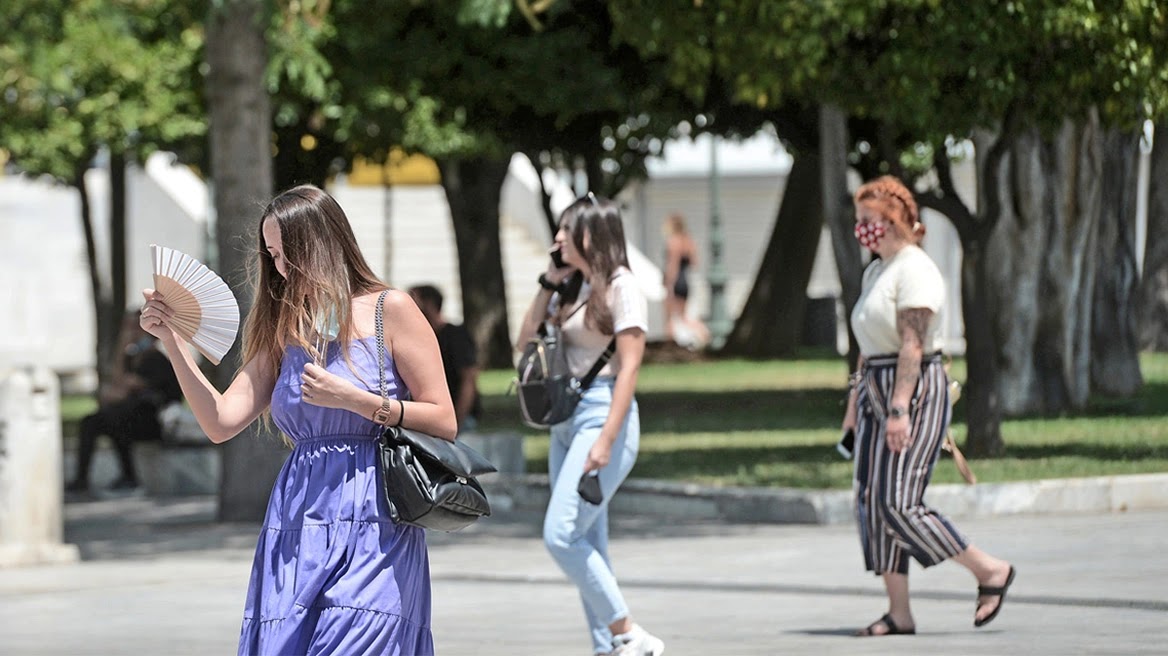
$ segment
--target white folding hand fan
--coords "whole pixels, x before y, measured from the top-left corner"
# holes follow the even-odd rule
[[[193,344],[204,356],[217,365],[234,343],[239,323],[239,308],[236,300],[226,283],[218,275],[196,259],[173,249],[151,244],[154,286],[174,313],[170,324],[179,335]]]

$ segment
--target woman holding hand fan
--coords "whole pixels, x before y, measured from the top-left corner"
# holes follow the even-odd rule
[[[244,324],[242,367],[226,391],[219,393],[203,375],[173,325],[177,314],[164,295],[148,288],[140,325],[164,344],[188,402],[205,433],[217,444],[229,440],[266,412],[294,446],[274,485],[256,551],[239,643],[239,654],[373,653],[384,654],[432,654],[430,586],[425,536],[421,528],[393,523],[377,486],[376,439],[384,425],[400,425],[453,441],[457,427],[434,332],[410,297],[377,279],[360,252],[346,215],[333,198],[315,186],[303,185],[280,194],[266,207],[259,222],[255,301]],[[374,309],[383,305],[388,400],[379,391]]]

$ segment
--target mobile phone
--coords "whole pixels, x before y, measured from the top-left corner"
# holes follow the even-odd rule
[[[602,502],[603,497],[599,481],[599,471],[585,472],[580,479],[578,486],[578,494],[586,501],[594,505],[598,505]]]
[[[548,251],[555,267],[560,268],[564,268],[566,265],[562,257],[562,253],[560,247],[556,247]]]
[[[854,429],[848,429],[841,437],[836,446],[837,450],[844,459],[851,459],[853,455],[855,438]]]

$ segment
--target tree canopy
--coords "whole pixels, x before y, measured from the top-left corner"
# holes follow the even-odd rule
[[[36,174],[46,174],[71,183],[79,166],[86,166],[98,148],[141,157],[160,147],[175,147],[199,138],[206,133],[199,88],[190,82],[200,59],[201,31],[193,17],[194,3],[158,3],[105,0],[57,1],[13,0],[0,7],[0,27],[6,35],[0,47],[0,80],[6,92],[0,104],[0,141],[23,170]]]
[[[1074,272],[1060,277],[1057,271],[1018,270],[1036,289],[1069,284],[1071,293],[1055,293],[1072,307],[1125,307],[1131,287],[1128,208],[1106,208],[1091,199],[1126,199],[1131,193],[1094,187],[1131,184],[1125,175],[1103,178],[1100,165],[1112,172],[1134,154],[1121,138],[1101,141],[1101,130],[1133,131],[1144,119],[1163,117],[1168,109],[1168,26],[1163,5],[1153,0],[1125,2],[1010,0],[951,4],[936,0],[846,1],[808,4],[799,2],[675,2],[667,6],[647,1],[622,3],[612,8],[617,34],[645,56],[667,57],[670,82],[715,110],[718,97],[780,111],[793,106],[838,107],[849,120],[851,160],[865,177],[891,171],[911,181],[931,171],[937,176],[921,181],[921,202],[947,214],[957,227],[964,248],[963,298],[970,363],[971,436],[978,437],[978,452],[999,451],[996,361],[1013,359],[1020,363],[1010,376],[1022,380],[1023,394],[1064,400],[1087,370],[1058,352],[1060,345],[1083,345],[1093,330],[1104,335],[1119,326],[1084,326],[1070,309],[1033,317],[992,306],[1009,296],[997,294],[999,279],[988,284],[987,257],[1009,257],[1002,237],[991,241],[1000,218],[1007,215],[1015,240],[1024,226],[1051,225],[1048,231],[1026,233],[1025,239],[1054,240],[1071,253],[1061,261]],[[975,136],[979,189],[977,202],[969,205],[959,198],[949,175],[949,158],[972,152],[958,145]],[[1014,353],[1003,355],[994,332],[1034,339],[1034,344],[1013,343]],[[779,125],[780,136],[791,140],[793,127],[809,142],[824,126]],[[836,248],[845,293],[849,287],[849,259],[859,255]],[[1034,180],[1036,162],[1050,181]],[[1095,261],[1102,262],[1095,290]],[[1109,313],[1095,312],[1095,323]]]

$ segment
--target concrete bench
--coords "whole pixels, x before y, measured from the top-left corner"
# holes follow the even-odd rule
[[[135,460],[140,480],[146,493],[152,496],[175,496],[213,494],[218,492],[220,477],[220,451],[207,437],[198,424],[190,410],[179,401],[163,407],[158,414],[162,428],[162,440],[157,442],[140,442],[135,445]]]
[[[136,441],[132,449],[142,492],[152,496],[167,496],[217,494],[220,477],[220,451],[202,432],[190,411],[181,403],[174,403],[163,408],[158,415],[162,428],[162,439],[157,441]],[[115,453],[105,438],[99,440],[91,462],[89,479],[93,490],[102,491],[115,481],[120,470]],[[76,471],[76,444],[74,441],[63,453],[62,465],[66,480],[70,479]]]
[[[501,475],[521,475],[525,473],[525,459],[523,451],[523,435],[513,432],[482,433],[475,431],[468,431],[458,435],[458,440],[463,442],[483,455],[498,468],[498,474],[491,474],[487,477],[495,477]]]
[[[217,495],[221,476],[221,450],[207,438],[190,411],[184,404],[177,402],[160,409],[159,417],[162,428],[162,440],[134,443],[135,464],[143,491],[151,496]],[[499,476],[521,475],[525,473],[525,461],[522,435],[514,432],[481,433],[467,431],[458,438],[484,455],[498,468],[499,473],[488,475],[487,481]],[[100,447],[94,455],[91,479],[97,488],[107,484],[114,479],[116,463],[112,450]],[[67,454],[67,472],[73,472],[73,454]]]

